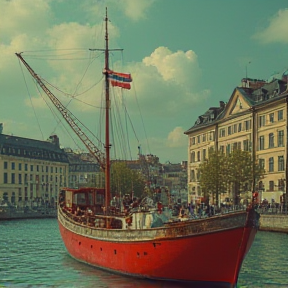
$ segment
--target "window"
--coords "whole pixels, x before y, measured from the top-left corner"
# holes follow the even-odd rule
[[[200,151],[198,151],[197,154],[197,161],[200,161]]]
[[[203,157],[202,160],[203,158],[203,162],[206,158],[206,149],[203,149],[202,153]]]
[[[48,173],[48,166],[46,166],[46,173]]]
[[[8,162],[6,160],[4,163],[4,169],[8,169]]]
[[[278,121],[281,120],[283,120],[283,110],[279,110],[278,113]]]
[[[237,145],[237,149],[240,150],[241,150],[241,142],[238,142]]]
[[[209,133],[209,139],[210,141],[214,141],[214,131],[213,131]],[[225,130],[224,133],[225,134]],[[224,136],[225,136],[226,135],[224,135]],[[220,137],[221,137],[221,136],[220,135]]]
[[[248,121],[244,121],[244,125],[245,131],[247,131],[251,129],[251,120],[246,120]]]
[[[18,166],[18,170],[21,171],[22,169],[22,163],[19,163]]]
[[[284,156],[278,156],[278,171],[284,171]]]
[[[229,144],[227,144],[226,149],[226,154],[230,154],[231,150],[231,145]]]
[[[200,135],[198,135],[197,138],[197,143],[199,144],[201,142]],[[52,170],[52,172],[53,172],[53,171]]]
[[[30,171],[33,171],[33,165],[30,165]]]
[[[263,169],[265,169],[265,159],[259,159],[259,166]]]
[[[190,145],[192,145],[190,146],[195,145],[195,137],[191,137],[193,138],[190,138]]]
[[[270,123],[273,123],[274,121],[274,113],[270,113],[272,114],[269,114],[269,119]]]
[[[233,129],[233,133],[237,133],[237,124],[234,124]]]
[[[200,170],[197,170],[197,174],[196,175],[197,179],[195,180],[199,180],[200,178]]]
[[[259,181],[258,186],[259,186],[259,190],[264,190],[264,185],[262,181]]]
[[[233,144],[233,151],[237,150],[238,144],[239,143],[235,142]]]
[[[11,162],[11,170],[15,170],[15,162]]]
[[[278,147],[284,147],[284,130],[280,130],[279,132],[278,130]]]
[[[195,161],[195,153],[194,150],[191,154],[191,160],[190,158],[191,161],[189,162],[194,163]],[[47,179],[47,181],[48,181],[48,180]]]
[[[278,182],[278,190],[284,191],[285,187],[285,184],[283,179],[279,179]]]
[[[5,172],[4,175],[4,184],[7,184],[8,182],[8,173]]]
[[[15,184],[15,173],[11,173],[11,183],[14,184]]]
[[[269,181],[269,191],[274,191],[274,181]]]
[[[231,135],[232,133],[232,126],[229,126],[228,129],[228,135]]]
[[[243,149],[244,151],[248,151],[249,149],[249,145],[248,147],[249,143],[248,140],[244,140],[243,143]]]
[[[28,171],[28,164],[25,164],[25,171]]]
[[[224,153],[224,147],[225,146],[221,145],[219,150],[220,150],[221,153]]]
[[[221,129],[220,130],[220,137],[225,137],[225,129],[223,128]]]
[[[242,123],[239,123],[238,126],[238,132],[241,132],[242,130]]]
[[[265,126],[265,115],[261,115],[263,116],[259,116],[259,127],[261,127]]]
[[[22,174],[18,174],[18,183],[21,184],[22,184]]]
[[[271,157],[269,159],[269,172],[273,172],[274,170],[274,159],[275,158]]]
[[[273,148],[274,146],[274,135],[275,134],[271,133],[269,135],[269,148]]]
[[[37,172],[39,172],[39,165],[37,165],[36,168]]]
[[[195,171],[193,170],[191,170],[190,177],[190,181],[195,181]]]

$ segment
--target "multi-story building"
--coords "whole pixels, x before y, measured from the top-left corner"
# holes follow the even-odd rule
[[[276,201],[280,201],[280,195],[286,192],[287,166],[287,123],[288,103],[287,76],[284,72],[282,79],[275,79],[270,82],[254,79],[246,78],[242,79],[242,87],[236,87],[227,103],[220,102],[220,107],[215,107],[211,108],[203,115],[199,116],[193,127],[192,127],[184,133],[188,136],[188,201],[202,196],[199,178],[198,167],[204,160],[208,158],[208,149],[211,147],[216,150],[228,153],[237,148],[251,152],[255,160],[259,162],[265,170],[265,177],[255,185],[254,189],[260,191],[262,198],[269,200],[273,199]]]
[[[2,126],[1,124],[0,137],[0,201],[6,201],[18,206],[47,205],[54,205],[57,200],[59,187],[67,185],[68,175],[68,160],[66,155],[59,145],[59,138],[55,135],[51,136],[48,141],[41,141],[14,136],[6,135],[2,134]]]
[[[71,188],[78,188],[86,186],[96,187],[101,188],[105,186],[104,173],[100,168],[99,163],[95,161],[95,159],[88,153],[76,153],[69,149],[64,149],[67,154],[69,163],[69,175],[68,186]]]

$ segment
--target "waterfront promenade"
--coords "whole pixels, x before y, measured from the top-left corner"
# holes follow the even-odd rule
[[[278,232],[288,233],[288,216],[287,212],[284,212],[277,208],[262,208],[258,209],[258,211],[261,215],[260,220],[260,226],[259,230],[265,231]]]
[[[29,219],[48,218],[57,218],[57,212],[56,208],[49,208],[43,207],[35,209],[28,209],[18,208],[18,209],[7,207],[1,207],[0,210],[0,221],[3,220],[25,219]]]

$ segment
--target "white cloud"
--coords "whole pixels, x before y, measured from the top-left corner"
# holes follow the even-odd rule
[[[198,67],[197,56],[194,51],[190,50],[186,52],[182,51],[178,51],[174,53],[166,47],[158,47],[150,56],[143,59],[143,63],[147,66],[155,66],[157,70],[162,77],[165,82],[170,80],[175,82],[178,84],[183,84],[187,85],[188,80],[195,83],[199,76],[200,72]],[[190,85],[192,84],[190,81]]]
[[[173,52],[165,47],[159,47],[149,56],[145,57],[142,62],[136,63],[130,63],[126,68],[122,68],[132,73],[133,82],[132,83],[132,90],[135,89],[135,91],[129,93],[126,99],[134,98],[136,93],[143,110],[148,114],[169,117],[178,113],[183,113],[183,109],[196,103],[199,103],[207,98],[210,92],[203,90],[199,90],[198,81],[201,76],[201,72],[199,68],[196,54],[191,50],[186,52],[182,51]]]
[[[133,20],[137,20],[142,19],[146,17],[146,13],[155,0],[144,0],[146,1],[140,0],[121,0],[123,1],[119,1],[120,6],[123,10],[124,8],[125,15],[132,19]]]
[[[262,31],[259,32],[253,36],[254,38],[259,40],[264,43],[274,43],[272,42],[281,43],[288,43],[288,9],[284,9],[286,10],[279,10],[277,14],[270,19],[270,22],[268,27]]]
[[[49,1],[43,0],[14,0],[8,1],[0,0],[0,12],[1,26],[0,35],[2,42],[7,43],[16,36],[20,34],[26,34],[41,35],[41,34],[47,25],[50,16],[50,12]]]
[[[156,0],[105,0],[97,1],[97,5],[91,5],[91,0],[81,0],[82,6],[86,13],[90,15],[90,21],[94,21],[95,17],[99,17],[103,18],[105,7],[108,7],[108,18],[112,11],[118,11],[116,12],[122,11],[126,18],[136,21],[147,18],[147,13],[149,9]]]
[[[187,137],[188,136],[184,135],[184,129],[181,127],[175,127],[173,131],[172,131],[168,134],[167,145],[167,146],[172,148],[177,147],[187,147]]]

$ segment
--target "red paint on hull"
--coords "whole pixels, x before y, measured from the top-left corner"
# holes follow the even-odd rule
[[[253,242],[257,229],[252,227],[245,227],[211,233],[200,235],[188,236],[180,238],[156,240],[152,241],[114,242],[102,240],[98,240],[77,234],[65,228],[59,220],[60,232],[66,247],[71,256],[78,260],[89,264],[98,267],[124,274],[153,279],[160,279],[186,281],[215,282],[230,283],[232,288],[236,283],[243,259],[250,248]]]

